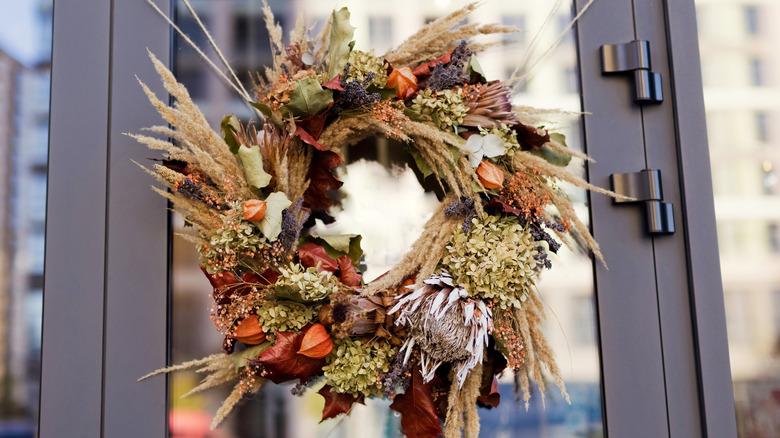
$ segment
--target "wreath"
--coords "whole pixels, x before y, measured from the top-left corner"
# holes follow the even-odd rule
[[[546,112],[510,104],[512,81],[487,81],[474,54],[486,46],[471,41],[475,36],[514,32],[514,28],[497,25],[462,24],[476,3],[430,23],[383,57],[355,50],[348,9],[337,10],[315,37],[298,24],[286,46],[268,5],[263,8],[274,60],[262,75],[256,74],[251,95],[230,70],[222,76],[256,112],[257,122],[242,123],[235,115],[223,118],[220,132],[213,131],[183,85],[150,52],[150,57],[174,103],[168,106],[140,82],[150,101],[168,125],[146,128],[156,135],[131,135],[138,141],[163,152],[165,158],[148,170],[166,189],[155,188],[197,232],[189,236],[199,251],[201,268],[213,287],[212,319],[224,338],[222,352],[151,373],[195,369],[206,376],[190,394],[229,382],[234,388],[217,412],[212,427],[216,426],[242,397],[257,392],[264,382],[297,381],[296,394],[314,385],[325,399],[322,420],[347,413],[367,397],[393,398],[390,408],[400,413],[402,430],[408,437],[479,435],[478,405],[498,406],[497,375],[512,371],[527,408],[532,381],[544,398],[546,370],[569,401],[554,356],[542,332],[543,306],[534,283],[562,245],[579,243],[601,259],[598,247],[558,184],[562,181],[608,194],[565,170],[572,157],[588,158],[566,147],[563,136],[539,127],[538,118]],[[421,173],[436,180],[443,191],[442,203],[402,261],[376,280],[364,283],[360,271],[360,235],[320,236],[310,233],[314,219],[332,220],[327,210],[336,204],[331,193],[342,185],[332,171],[341,163],[345,149],[365,138],[382,134],[406,145]]]

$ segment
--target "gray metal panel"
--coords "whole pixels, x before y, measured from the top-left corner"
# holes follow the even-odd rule
[[[688,252],[689,283],[692,299],[696,353],[698,357],[700,394],[704,419],[704,437],[733,437],[737,435],[733,392],[730,369],[723,294],[720,271],[709,155],[708,150],[695,10],[694,0],[665,0],[665,7],[671,64],[673,91],[670,100],[674,104],[677,122],[676,130],[684,207],[680,212],[687,225],[685,235]]]
[[[110,3],[102,0],[57,1],[53,16],[53,52],[46,244],[46,250],[39,433],[41,437],[98,437],[101,433],[101,405],[102,383],[105,230],[107,109],[109,78]]]
[[[138,132],[142,127],[165,124],[148,101],[135,77],[141,78],[163,101],[167,101],[167,95],[147,54],[147,47],[163,62],[168,63],[170,41],[168,25],[145,1],[114,1],[113,20],[109,161],[110,169],[108,206],[105,355],[104,412],[104,437],[163,437],[166,429],[166,377],[161,376],[139,383],[137,378],[166,365],[167,349],[167,214],[166,201],[150,189],[154,180],[131,161],[149,165],[147,158],[158,155],[122,133]],[[158,0],[162,9],[167,12],[170,2]]]
[[[664,201],[672,203],[676,209],[678,232],[672,235],[655,237],[653,240],[659,312],[660,316],[667,404],[670,436],[684,438],[701,436],[701,427],[697,380],[697,366],[694,350],[686,260],[685,221],[680,221],[681,202],[674,114],[672,103],[668,100],[661,105],[646,105],[642,107],[647,161],[647,167],[662,169]],[[663,3],[634,0],[636,38],[650,41],[653,70],[662,74],[665,95],[670,96],[670,78]]]
[[[614,207],[607,196],[590,195],[592,227],[609,266],[609,271],[597,263],[596,268],[597,304],[602,358],[604,397],[608,436],[660,438],[668,435],[666,406],[652,240],[645,235],[641,208]],[[619,76],[601,76],[600,45],[624,43],[634,39],[632,4],[623,0],[600,0],[584,15],[578,26],[578,47],[581,71],[583,110],[592,113],[584,118],[586,144],[589,153],[597,162],[587,166],[591,183],[607,188],[610,174],[638,171],[645,168],[642,122],[639,109],[632,101],[633,86],[628,78]],[[580,9],[586,1],[576,1]]]

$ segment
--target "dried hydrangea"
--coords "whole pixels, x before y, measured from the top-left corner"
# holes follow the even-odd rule
[[[289,301],[268,301],[257,307],[256,311],[258,318],[259,324],[264,333],[273,333],[275,330],[280,332],[299,331],[307,324],[313,321],[319,311],[319,306],[311,306]]]
[[[380,88],[384,88],[387,83],[387,67],[384,60],[369,53],[357,50],[353,50],[350,54],[348,63],[351,67],[348,71],[346,79],[355,79],[362,83],[368,78],[371,77],[369,85],[374,85]]]
[[[449,89],[438,92],[434,92],[429,89],[426,89],[419,92],[419,93],[412,102],[411,109],[422,114],[430,116],[434,123],[441,129],[445,129],[457,126],[461,124],[468,111],[468,107],[464,103],[461,89]]]
[[[478,127],[480,133],[484,136],[490,134],[496,135],[503,141],[506,148],[506,155],[513,156],[515,152],[521,150],[521,146],[518,142],[515,132],[511,128],[502,122],[498,127],[494,127],[489,129],[481,127]]]
[[[208,243],[198,244],[198,251],[200,255],[200,263],[210,272],[218,272],[232,269],[240,265],[243,258],[252,258],[266,244],[266,240],[254,223],[243,220],[243,212],[241,206],[235,205],[225,213],[219,215],[219,226],[211,236],[206,236]]]
[[[282,291],[287,294],[299,297],[302,302],[314,302],[323,300],[334,291],[338,289],[338,281],[333,277],[332,273],[325,271],[318,272],[317,268],[311,267],[304,269],[299,263],[291,263],[286,267],[279,269],[280,275],[275,285],[277,292]]]
[[[380,376],[389,371],[391,361],[397,353],[397,349],[387,342],[381,341],[371,342],[361,338],[336,339],[333,351],[326,358],[327,363],[323,368],[324,376],[335,392],[369,396],[381,396],[384,391]]]
[[[439,267],[451,273],[456,282],[466,288],[472,295],[486,299],[492,299],[501,309],[513,306],[519,308],[534,284],[535,278],[539,271],[536,257],[541,246],[536,242],[527,228],[523,226],[513,217],[501,217],[489,215],[482,221],[473,218],[471,229],[466,233],[460,224],[447,246]]]

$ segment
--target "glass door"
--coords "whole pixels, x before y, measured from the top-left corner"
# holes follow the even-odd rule
[[[500,383],[501,403],[496,409],[479,409],[484,436],[512,436],[517,433],[537,437],[603,436],[600,370],[591,259],[577,251],[564,250],[554,262],[555,268],[545,273],[538,289],[548,308],[545,330],[558,359],[573,404],[569,406],[556,390],[547,390],[546,410],[536,394],[528,411],[516,400],[510,372]],[[571,5],[553,1],[531,3],[500,1],[478,8],[467,21],[517,26],[525,32],[505,36],[500,46],[478,54],[479,62],[489,79],[508,79],[519,65],[525,62],[529,77],[518,86],[513,104],[547,108],[562,114],[552,117],[552,128],[565,134],[567,146],[583,151],[577,58],[573,31],[566,31],[573,18]],[[343,209],[334,211],[338,223],[348,222],[353,228],[334,229],[320,226],[318,232],[361,233],[367,266],[366,280],[374,279],[398,262],[422,230],[423,224],[439,203],[432,192],[425,192],[412,172],[413,162],[400,144],[378,138],[349,149],[348,165],[340,171],[345,183]],[[356,405],[349,417],[318,422],[323,399],[311,389],[296,397],[290,394],[293,385],[266,385],[255,399],[244,404],[218,429],[225,437],[302,436],[385,437],[400,436],[400,422],[385,400],[368,400],[366,406]],[[300,11],[315,34],[334,8],[349,7],[357,49],[381,54],[404,41],[424,24],[466,6],[465,1],[371,3],[302,0],[293,2],[269,2],[276,18],[286,32],[293,27]],[[182,238],[174,238],[172,351],[174,364],[216,353],[222,342],[208,318],[210,286],[199,270],[194,246]],[[267,33],[263,20],[261,3],[239,0],[228,2],[191,2],[237,72],[260,71],[271,59]],[[241,106],[239,97],[229,90],[188,45],[175,35],[175,71],[216,127],[224,115],[236,111],[246,120],[252,116]],[[183,425],[179,419],[200,418],[203,428],[231,389],[227,387],[182,400],[178,397],[196,384],[198,377],[194,375],[173,374],[170,378],[170,414],[173,437]],[[179,2],[176,17],[180,27],[201,45],[207,42],[184,4]],[[585,193],[573,187],[566,189],[577,202],[578,215],[587,222],[589,217]],[[404,188],[402,194],[381,192],[382,184]],[[183,221],[175,217],[176,231],[183,231]],[[365,211],[382,211],[381,219]],[[374,190],[370,194],[360,189],[368,185]],[[360,197],[363,201],[358,208],[352,200]],[[579,164],[580,176],[584,176],[584,163]],[[385,237],[392,233],[404,242]]]

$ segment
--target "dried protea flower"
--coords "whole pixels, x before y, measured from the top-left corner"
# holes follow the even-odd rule
[[[385,339],[395,346],[399,346],[404,342],[400,339],[404,334],[402,329],[393,327],[394,318],[388,314],[388,308],[394,304],[394,299],[383,294],[365,296],[346,294],[334,294],[331,298],[330,303],[321,308],[318,319],[326,325],[331,327],[331,331],[335,337],[340,338],[351,336],[371,336]]]
[[[409,337],[400,350],[405,352],[404,365],[408,360],[414,347],[418,347],[421,355],[420,362],[425,382],[432,380],[438,367],[444,363],[452,363],[457,372],[457,384],[461,387],[470,370],[482,362],[484,350],[493,328],[491,309],[481,299],[472,299],[464,288],[455,286],[453,279],[448,272],[443,271],[438,275],[433,275],[424,281],[424,286],[401,297],[389,313],[400,312],[396,320],[396,325],[405,325],[410,329]]]
[[[498,128],[502,123],[509,126],[518,124],[519,122],[512,110],[510,90],[505,84],[499,81],[495,81],[485,84],[478,84],[470,87],[463,103],[470,109],[463,119],[462,125],[486,128]]]

